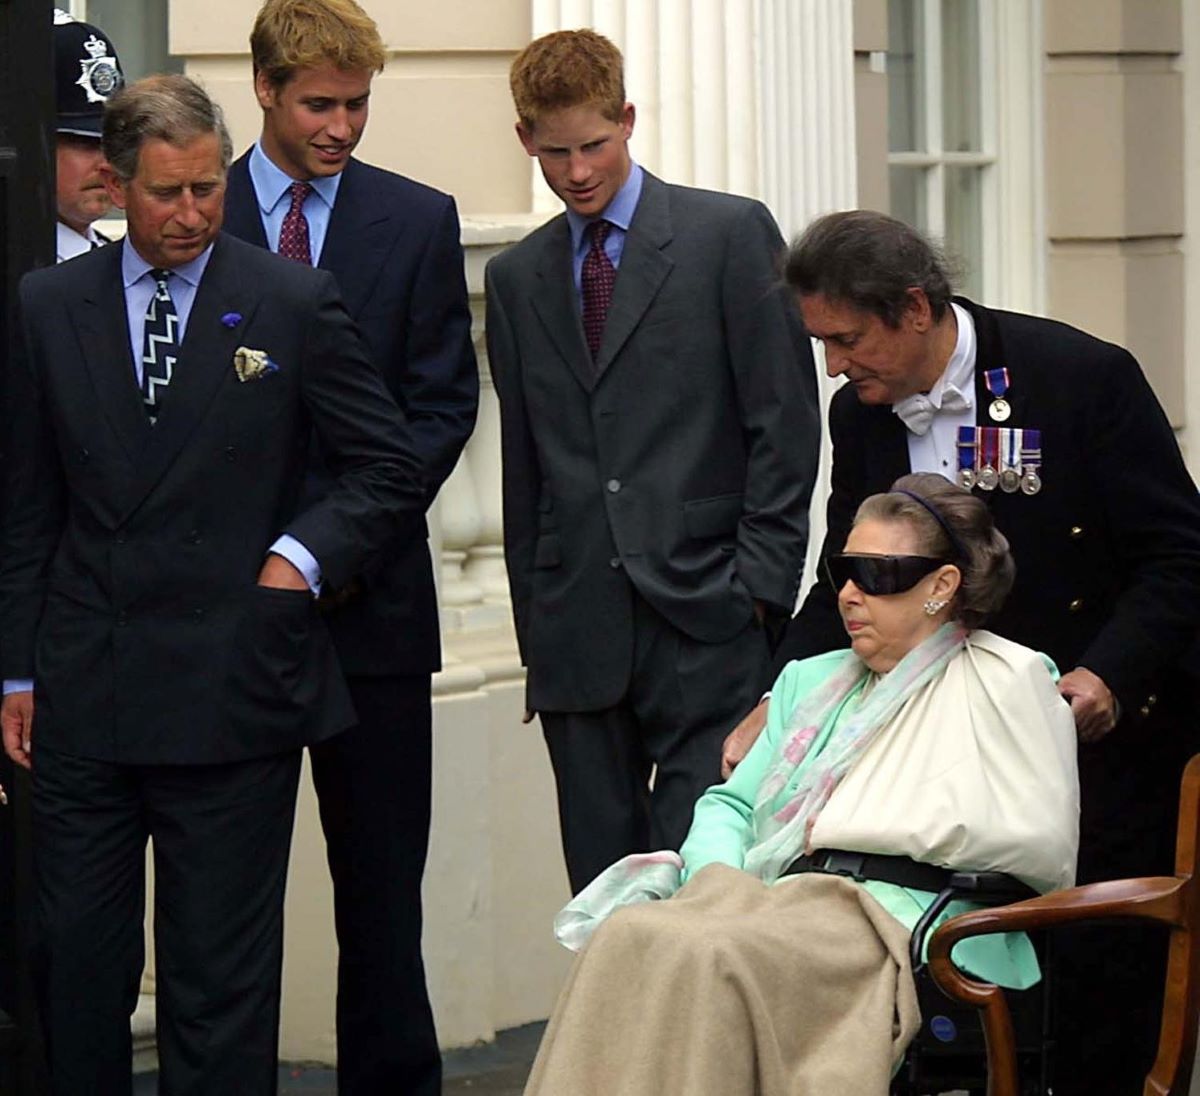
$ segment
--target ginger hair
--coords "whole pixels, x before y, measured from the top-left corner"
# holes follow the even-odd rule
[[[526,129],[532,130],[539,119],[548,113],[578,106],[595,106],[608,121],[619,122],[625,103],[622,54],[608,38],[590,29],[553,32],[534,40],[517,55],[510,70],[510,87],[519,120]]]

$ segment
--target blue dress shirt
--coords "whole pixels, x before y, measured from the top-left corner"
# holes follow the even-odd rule
[[[283,221],[291,205],[290,189],[295,180],[278,167],[263,151],[258,141],[251,151],[248,167],[269,248],[277,253]],[[339,173],[332,176],[315,178],[308,180],[314,192],[304,206],[304,216],[308,223],[311,258],[314,266],[319,262],[341,177]]]
[[[640,198],[644,173],[638,164],[632,163],[628,178],[601,213],[595,218],[585,217],[569,209],[566,213],[572,241],[573,271],[575,289],[582,309],[581,282],[582,267],[590,244],[585,235],[586,228],[592,221],[604,219],[614,226],[605,240],[605,252],[615,268],[619,269],[625,240]]]

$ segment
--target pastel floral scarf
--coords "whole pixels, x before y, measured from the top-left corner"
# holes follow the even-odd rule
[[[963,649],[968,632],[959,622],[949,622],[907,654],[888,674],[881,676],[857,709],[841,721],[781,807],[778,801],[807,756],[820,731],[871,671],[851,650],[827,678],[796,705],[756,796],[754,815],[755,842],[747,851],[742,868],[767,883],[774,882],[794,859],[808,851],[814,825],[823,807],[851,767],[902,707],[919,690],[942,674],[950,660]],[[556,938],[571,950],[580,950],[601,922],[620,906],[669,897],[679,888],[683,863],[677,852],[664,850],[627,856],[606,869],[555,917]]]
[[[756,842],[747,852],[743,869],[771,883],[798,856],[813,851],[810,845],[812,831],[819,814],[847,772],[909,698],[944,671],[948,661],[964,647],[967,631],[960,623],[949,622],[907,654],[890,672],[880,678],[862,704],[836,727],[813,765],[809,767],[784,805],[774,810],[776,801],[806,757],[818,733],[870,671],[854,653],[849,651],[834,673],[796,705],[772,762],[758,790],[754,817]]]

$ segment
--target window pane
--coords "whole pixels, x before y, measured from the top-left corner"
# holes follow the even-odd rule
[[[920,0],[888,0],[889,46],[886,59],[889,105],[889,148],[893,151],[920,151],[926,148],[925,126],[922,112],[923,84],[918,47],[921,35]]]
[[[948,151],[981,151],[980,52],[979,0],[942,0],[943,130],[943,148]]]
[[[168,55],[168,4],[161,0],[87,0],[85,19],[101,28],[115,44],[127,81],[132,81],[153,73],[183,71],[183,62]]]
[[[946,246],[952,257],[957,260],[961,273],[961,287],[966,294],[977,300],[982,297],[982,216],[982,174],[985,169],[977,167],[946,167],[945,172],[945,202]]]
[[[889,170],[890,196],[890,211],[891,215],[915,227],[923,229],[927,224],[926,189],[926,176],[929,169],[892,166]]]

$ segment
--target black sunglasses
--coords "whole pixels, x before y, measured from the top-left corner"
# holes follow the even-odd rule
[[[847,581],[852,581],[863,592],[872,595],[886,595],[908,591],[921,579],[939,567],[953,561],[940,558],[910,555],[860,555],[843,553],[828,556],[825,561],[825,569],[835,591],[840,591]]]

